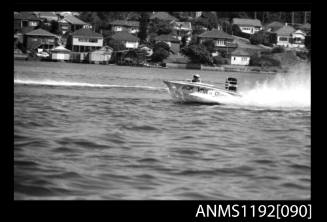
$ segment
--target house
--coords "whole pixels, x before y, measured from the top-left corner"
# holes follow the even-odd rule
[[[45,49],[49,50],[55,47],[58,37],[55,35],[45,30],[41,29],[37,29],[30,32],[24,34],[24,41],[23,43],[27,50],[35,49],[38,48],[40,49],[41,47],[44,51]]]
[[[93,51],[89,53],[89,61],[90,63],[103,64],[108,64],[112,54],[113,50],[112,48],[108,46],[104,46],[98,50]]]
[[[51,59],[57,61],[66,61],[70,60],[70,50],[69,50],[62,46],[59,46],[57,47],[52,50],[51,51]]]
[[[192,34],[192,27],[191,22],[182,22],[174,21],[172,22],[173,28],[176,32],[177,37],[180,41],[182,38],[182,37],[186,36],[190,38],[190,37]]]
[[[289,26],[286,22],[285,25],[282,27],[273,32],[274,33],[276,33],[277,39],[277,43],[276,43],[278,46],[289,47],[291,46],[292,33],[296,32],[295,31],[295,29],[291,26]]]
[[[273,32],[284,26],[284,24],[280,22],[275,21],[270,23],[269,23],[264,26],[264,30],[269,32]]]
[[[232,52],[231,53],[231,65],[249,65],[250,61],[250,54],[245,51],[245,50],[238,48]]]
[[[31,29],[30,31],[39,25],[40,21],[40,19],[32,13],[28,12],[15,12],[14,15],[14,32],[21,32],[23,28],[28,27],[32,28]]]
[[[178,19],[166,12],[164,12],[160,11],[162,12],[155,12],[150,16],[150,20],[152,20],[157,19],[171,22],[174,21],[178,21]]]
[[[130,21],[120,20],[116,20],[110,23],[111,27],[111,30],[115,32],[124,31],[128,31],[130,33],[134,33],[132,34],[139,32],[139,22],[137,21]]]
[[[233,43],[234,41],[234,37],[228,34],[221,30],[214,29],[210,31],[208,31],[203,33],[198,36],[199,42],[202,43],[205,41],[209,40],[213,40],[216,47],[234,47]]]
[[[92,26],[89,24],[83,21],[72,15],[66,15],[65,17],[59,20],[59,26],[62,32],[62,34],[65,34],[67,32],[73,32],[80,29],[92,29]]]
[[[165,42],[168,46],[169,44],[170,49],[174,54],[179,53],[180,49],[180,40],[168,34],[169,35],[160,35],[155,37],[154,39],[156,43],[161,42]]]
[[[44,11],[42,11],[38,13],[39,18],[45,21],[51,22],[52,21],[58,21],[59,19],[58,15],[54,12]]]
[[[260,20],[256,19],[249,19],[233,18],[232,23],[233,25],[237,25],[239,26],[241,31],[245,33],[252,34],[253,34],[261,30],[262,30],[262,25]]]
[[[122,31],[114,34],[111,38],[121,42],[125,45],[126,48],[134,48],[134,49],[138,48],[139,42],[139,38],[133,35],[126,31]]]
[[[71,43],[72,51],[75,52],[88,52],[93,51],[99,49],[103,46],[103,38],[102,34],[97,33],[93,31],[90,29],[85,29],[83,28],[76,31],[71,34]]]
[[[291,35],[292,40],[291,43],[292,43],[291,46],[292,47],[300,48],[304,48],[305,46],[305,42],[306,34],[305,32],[301,30],[298,30],[294,32]]]

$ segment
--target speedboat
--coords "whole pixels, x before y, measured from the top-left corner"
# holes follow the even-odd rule
[[[226,80],[224,88],[219,88],[213,85],[199,82],[193,82],[189,80],[185,81],[166,81],[168,80],[163,81],[168,87],[170,95],[174,100],[178,102],[193,103],[216,104],[222,104],[229,100],[241,97],[241,95],[237,91],[237,78],[228,77]]]

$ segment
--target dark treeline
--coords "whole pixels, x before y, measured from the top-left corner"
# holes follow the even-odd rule
[[[216,22],[219,24],[226,20],[230,21],[234,18],[245,18],[258,19],[264,24],[274,21],[278,21],[283,23],[287,22],[288,23],[303,24],[308,22],[311,23],[311,12],[299,11],[290,12],[252,11],[251,12],[245,11],[230,12],[224,11],[212,11],[210,12],[203,12],[201,17],[197,19],[205,18]],[[96,31],[105,29],[109,29],[110,23],[116,20],[129,20],[140,21],[144,17],[144,13],[146,13],[150,16],[153,12],[129,11],[96,11],[98,12],[90,11],[85,11],[80,13],[80,19],[93,25]],[[194,21],[195,12],[179,12],[176,11],[172,12],[167,12],[181,21]]]

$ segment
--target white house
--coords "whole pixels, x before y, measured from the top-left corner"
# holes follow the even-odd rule
[[[306,36],[305,32],[301,31],[302,30],[298,30],[296,31],[291,34],[292,40],[292,41],[291,47],[304,48],[305,46],[305,42],[304,44]]]
[[[286,22],[284,26],[280,28],[273,32],[277,34],[277,43],[275,43],[279,46],[288,47],[292,47],[291,44],[292,40],[291,39],[293,38],[292,35],[295,31],[295,29],[291,26],[289,26]]]
[[[134,49],[138,48],[139,44],[139,38],[133,35],[126,31],[116,32],[111,38],[121,42],[125,45],[126,48],[134,48]]]
[[[238,48],[239,49],[234,50],[231,54],[231,64],[234,65],[249,65],[250,59],[250,54],[243,50]]]
[[[216,47],[228,47],[228,45],[232,44],[234,40],[234,37],[220,30],[213,29],[213,30],[205,32],[199,35],[198,36],[199,42],[202,43],[207,40],[213,40]]]
[[[90,29],[79,29],[72,34],[72,51],[75,52],[88,52],[93,51],[99,49],[103,46],[103,38],[102,34],[97,33],[93,31]]]
[[[66,61],[70,59],[70,50],[67,49],[62,46],[59,46],[57,47],[52,50],[51,51],[51,59],[53,60],[62,61]]]
[[[245,33],[252,34],[253,34],[261,30],[262,30],[262,25],[260,20],[256,19],[249,19],[233,18],[232,23],[233,25],[237,25],[239,26],[241,31]]]
[[[110,23],[112,31],[117,32],[124,31],[128,31],[130,33],[135,33],[139,32],[139,22],[137,21],[130,21],[120,20],[116,20]]]

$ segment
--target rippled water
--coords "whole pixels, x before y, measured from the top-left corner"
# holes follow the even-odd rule
[[[172,101],[162,80],[189,79],[195,71],[191,70],[139,68],[97,65],[16,61],[14,70],[14,199],[217,199],[310,199],[311,177],[311,118],[310,105],[285,106],[285,102],[276,105],[276,101],[269,107],[269,99],[260,98],[267,103],[251,103],[227,105],[212,105],[180,104]],[[215,84],[230,76],[238,78],[240,91],[254,87],[258,84],[275,78],[276,76],[240,73],[205,72],[196,70],[204,81]]]

